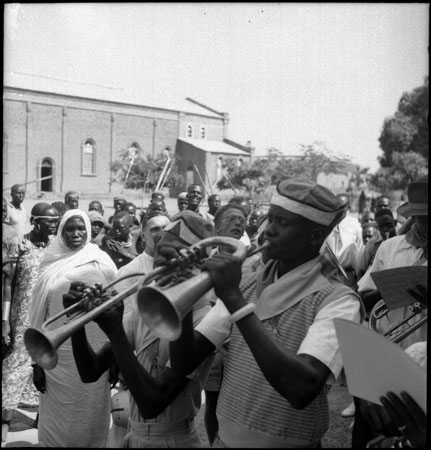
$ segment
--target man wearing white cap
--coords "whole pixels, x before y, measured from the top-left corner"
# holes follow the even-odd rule
[[[213,447],[274,447],[285,448],[318,447],[329,426],[327,394],[331,384],[340,375],[342,364],[333,321],[337,317],[360,322],[360,299],[354,291],[331,276],[333,272],[319,251],[326,237],[344,214],[343,205],[328,189],[306,180],[287,179],[279,183],[270,203],[265,238],[269,245],[262,253],[269,259],[263,271],[241,275],[241,261],[230,254],[220,253],[207,260],[203,267],[211,273],[218,302],[195,329],[194,334],[190,332],[191,318],[188,314],[183,321],[183,333],[178,340],[170,343],[171,364],[174,370],[187,373],[194,369],[201,360],[230,337],[229,345],[217,410],[219,429]],[[165,255],[175,256],[172,248],[160,249]]]

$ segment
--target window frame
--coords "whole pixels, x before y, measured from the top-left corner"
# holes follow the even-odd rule
[[[94,139],[90,138],[85,138],[81,146],[81,176],[89,177],[93,177],[97,176],[96,163],[97,159],[96,157],[97,151],[97,147],[96,142]],[[85,169],[85,157],[84,159],[85,148],[89,143],[92,147],[92,153],[91,172],[86,172]]]

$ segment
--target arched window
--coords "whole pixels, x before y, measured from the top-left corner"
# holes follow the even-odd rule
[[[8,147],[8,137],[6,133],[4,131],[3,133],[3,172],[6,173],[9,171],[8,166],[9,162]]]
[[[200,131],[200,137],[201,139],[205,139],[206,135],[206,131],[204,126],[201,126]]]
[[[53,182],[54,170],[53,172],[54,166],[53,161],[49,158],[44,158],[40,167],[40,177],[45,179],[41,180],[40,191],[47,192],[53,192]]]
[[[95,175],[95,169],[96,147],[94,139],[87,139],[84,143],[82,149],[82,175]]]
[[[192,137],[193,131],[192,125],[190,124],[189,123],[186,127],[186,137]]]

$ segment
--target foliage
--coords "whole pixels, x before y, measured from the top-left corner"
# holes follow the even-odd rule
[[[112,162],[110,168],[114,175],[114,181],[124,185],[125,189],[137,189],[154,190],[165,167],[167,159],[164,154],[154,158],[150,155],[144,155],[142,151],[138,151],[136,157],[132,160],[128,149],[124,149],[119,152],[119,159]],[[172,157],[171,165],[171,169],[168,174],[164,187],[172,187],[184,184],[184,178],[178,173],[176,159]]]
[[[381,167],[390,167],[394,164],[393,157],[394,153],[416,152],[428,160],[428,125],[429,103],[429,79],[427,76],[423,85],[403,94],[399,102],[397,110],[393,116],[385,119],[379,140],[380,146],[384,153],[379,159]]]
[[[336,173],[345,170],[346,164],[350,162],[345,158],[341,158],[334,155],[325,146],[322,142],[316,142],[310,145],[301,145],[302,156],[286,156],[279,150],[275,148],[269,148],[265,157],[261,158],[256,158],[249,166],[245,165],[238,166],[237,162],[234,158],[224,160],[224,169],[228,176],[224,176],[217,184],[218,190],[228,189],[233,187],[261,202],[268,201],[270,193],[277,182],[287,177],[296,177],[309,179],[315,181],[317,180],[317,175],[322,172],[329,173]]]
[[[382,167],[374,174],[370,178],[370,185],[374,187],[381,192],[387,192],[399,189],[404,190],[410,182],[415,180],[420,177],[428,174],[428,160],[423,156],[413,151],[407,152],[394,152],[392,155],[392,165],[389,167]]]
[[[351,173],[349,183],[350,190],[354,191],[354,192],[366,189],[368,183],[370,178],[369,169],[368,167],[362,167],[356,164],[355,166],[355,171]]]
[[[324,143],[317,141],[310,145],[301,145],[301,150],[303,154],[296,163],[295,166],[296,176],[301,176],[302,178],[306,178],[316,182],[318,174],[322,172],[326,174],[333,173],[342,173],[350,162],[346,157],[342,158],[333,154],[325,145]]]

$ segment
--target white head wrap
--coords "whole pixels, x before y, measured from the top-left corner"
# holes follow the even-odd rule
[[[34,287],[32,300],[29,309],[29,313],[30,323],[32,327],[40,327],[45,320],[47,308],[46,300],[49,290],[59,277],[63,275],[68,271],[76,267],[93,262],[97,262],[101,271],[105,274],[106,278],[111,280],[115,277],[117,270],[115,265],[107,253],[104,252],[95,244],[90,243],[91,239],[91,227],[90,220],[87,213],[78,209],[73,209],[67,211],[62,217],[55,240],[45,251],[42,256],[40,266],[38,279]],[[67,247],[62,234],[64,228],[66,224],[73,217],[78,217],[83,220],[87,233],[87,237],[84,246],[77,250]]]

